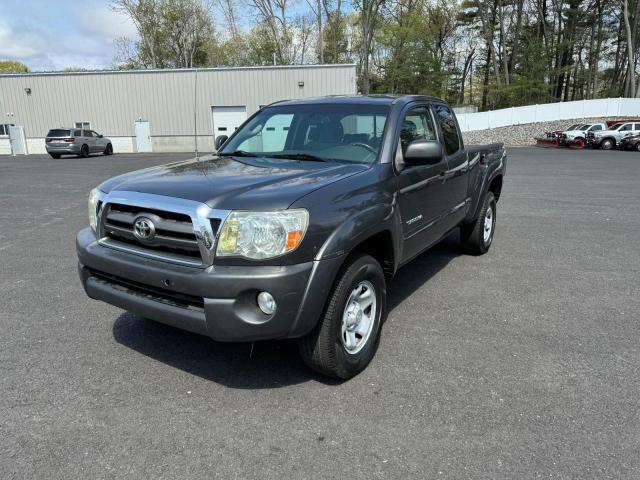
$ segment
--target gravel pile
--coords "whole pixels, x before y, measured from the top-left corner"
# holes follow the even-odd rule
[[[484,144],[497,142],[501,142],[508,146],[526,146],[535,145],[535,137],[544,137],[545,132],[551,131],[562,130],[574,123],[598,123],[617,119],[614,117],[607,118],[593,118],[571,119],[549,122],[545,122],[526,124],[482,130],[467,132],[463,132],[463,137],[466,144]]]

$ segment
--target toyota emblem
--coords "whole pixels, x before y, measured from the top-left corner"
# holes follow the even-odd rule
[[[145,217],[139,217],[135,219],[133,226],[133,232],[136,238],[142,241],[148,241],[152,240],[156,232],[154,223],[149,218]]]

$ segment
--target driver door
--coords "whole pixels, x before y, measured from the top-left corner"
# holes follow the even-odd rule
[[[100,136],[100,134],[94,131],[92,131],[93,137],[94,135],[95,146],[96,152],[103,152],[106,148],[107,142],[104,138]]]
[[[446,207],[446,197],[444,189],[444,182],[447,163],[444,154],[441,159],[412,165],[405,165],[398,174],[398,200],[401,216],[404,241],[403,262],[407,261],[440,239],[442,235],[439,222],[445,213]],[[403,156],[408,145],[414,140],[427,140],[438,141],[434,120],[428,105],[425,104],[409,108],[404,115],[398,139],[398,149],[396,156]]]

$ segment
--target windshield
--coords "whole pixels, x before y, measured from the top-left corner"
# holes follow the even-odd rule
[[[377,160],[389,109],[387,105],[354,104],[303,104],[266,107],[245,124],[222,148],[219,155],[262,156],[300,160],[359,163],[371,164]]]

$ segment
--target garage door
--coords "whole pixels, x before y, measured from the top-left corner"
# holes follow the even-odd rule
[[[214,138],[223,135],[231,136],[231,135],[247,118],[246,106],[212,106],[212,119]]]

